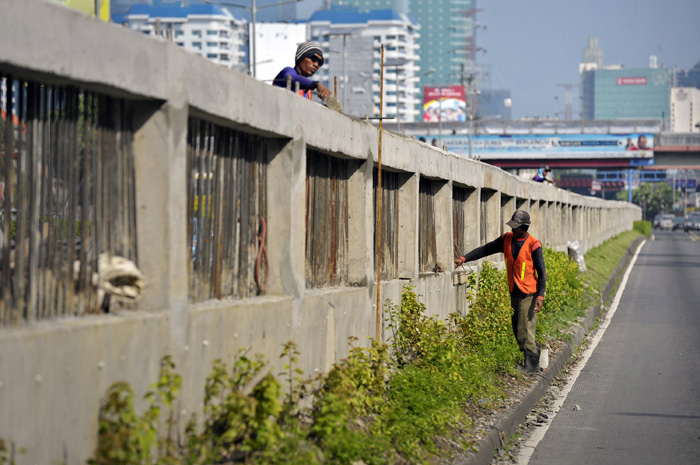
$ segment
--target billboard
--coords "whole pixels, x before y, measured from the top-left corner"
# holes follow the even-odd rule
[[[110,0],[53,0],[56,2],[89,14],[95,17],[95,10],[99,9],[99,17],[102,21],[109,22],[110,20]]]
[[[423,116],[423,121],[437,122],[441,121],[445,122],[450,121],[466,121],[466,95],[464,86],[455,85],[448,87],[424,87]]]
[[[653,159],[654,135],[649,133],[633,133],[631,134],[573,134],[551,135],[475,135],[471,137],[471,153],[483,160],[528,159],[589,159],[610,158]],[[469,135],[442,135],[442,144],[447,146],[449,151],[468,156],[470,140]],[[427,139],[435,138],[435,135],[423,135]]]

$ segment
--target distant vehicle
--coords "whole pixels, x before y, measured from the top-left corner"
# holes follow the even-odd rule
[[[663,230],[672,230],[673,226],[674,216],[672,215],[662,215],[659,221],[659,228]]]
[[[663,215],[655,215],[652,226],[653,228],[657,228],[659,227],[659,223],[662,216]]]
[[[685,222],[684,229],[687,233],[691,230],[693,230],[700,231],[700,214],[690,214]]]
[[[676,217],[673,219],[673,223],[672,230],[680,229],[684,229],[685,225],[685,218],[683,217]]]

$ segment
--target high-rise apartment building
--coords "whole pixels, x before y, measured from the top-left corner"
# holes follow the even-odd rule
[[[417,20],[421,28],[419,42],[421,54],[418,64],[422,71],[435,70],[432,74],[420,76],[420,89],[424,86],[448,85],[464,83],[471,75],[474,80],[478,73],[475,55],[478,49],[475,40],[475,33],[477,26],[475,19],[477,0],[332,0],[332,4],[355,5],[362,11],[391,8],[400,13],[408,13]]]
[[[233,15],[228,8],[207,4],[198,4],[187,7],[139,5],[132,6],[124,18],[129,28],[148,35],[159,35],[171,40],[188,51],[204,57],[216,63],[231,69],[244,69],[246,61],[244,59],[247,46],[247,23]]]
[[[681,133],[694,132],[700,132],[700,89],[693,87],[680,87],[672,89],[671,96],[671,114],[669,131],[673,132]]]
[[[663,120],[664,127],[668,127],[670,115],[670,101],[672,82],[672,72],[665,68],[658,68],[656,57],[650,57],[650,68],[625,68],[620,65],[603,65],[603,51],[598,45],[598,39],[590,36],[587,47],[583,49],[583,59],[579,66],[581,81],[581,107],[582,119],[604,120],[637,119],[652,119]]]
[[[670,112],[671,74],[669,69],[661,68],[641,68],[629,69],[605,69],[592,71],[594,83],[594,119],[599,120],[634,119],[660,119],[664,121],[664,126],[668,127]]]
[[[421,112],[418,108],[419,98],[419,24],[409,15],[391,10],[374,10],[362,12],[355,7],[333,7],[329,10],[319,10],[313,14],[308,23],[310,39],[319,43],[324,51],[325,63],[314,78],[327,84],[331,90],[334,86],[333,76],[338,76],[339,97],[347,113],[358,116],[379,114],[380,94],[380,44],[385,44],[384,101],[384,116],[399,116],[400,121],[414,121]]]

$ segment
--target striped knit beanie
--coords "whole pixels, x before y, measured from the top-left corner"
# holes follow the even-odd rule
[[[299,64],[306,57],[314,54],[318,54],[322,59],[321,66],[323,63],[323,53],[321,49],[319,44],[315,42],[303,42],[298,46],[295,57],[295,66]]]

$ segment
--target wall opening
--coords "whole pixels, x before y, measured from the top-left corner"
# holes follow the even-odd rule
[[[189,118],[187,146],[188,172],[188,231],[190,256],[189,267],[189,298],[193,303],[212,299],[253,297],[264,292],[267,271],[264,261],[267,206],[266,192],[268,149],[267,139],[215,124],[202,119]]]
[[[0,252],[2,276],[0,287],[0,324],[16,324],[22,321],[39,320],[101,312],[110,308],[133,308],[133,304],[120,304],[97,290],[98,262],[100,256],[120,256],[137,263],[133,144],[132,107],[128,100],[118,99],[72,86],[57,86],[34,81],[14,80],[11,76],[0,74],[0,85],[5,92],[0,127]]]
[[[306,178],[306,284],[308,288],[317,288],[346,285],[349,281],[348,235],[349,229],[349,179],[359,166],[359,161],[341,159],[310,149],[307,151]]]

